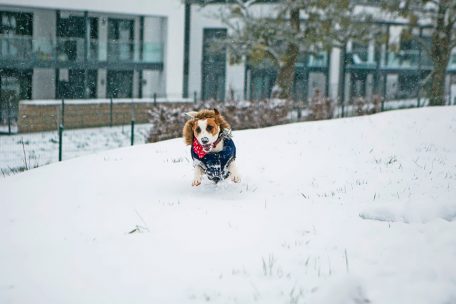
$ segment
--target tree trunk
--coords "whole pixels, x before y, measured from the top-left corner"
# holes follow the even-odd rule
[[[437,61],[433,61],[434,66],[431,77],[430,103],[431,106],[437,106],[445,104],[445,83],[446,69],[448,61],[445,62],[441,60]]]
[[[431,76],[430,103],[431,106],[445,105],[445,83],[446,71],[450,56],[450,49],[449,49],[451,33],[446,32],[448,29],[445,25],[445,21],[446,9],[441,5],[439,8],[439,16],[437,20],[436,28],[432,36],[431,56],[433,63],[433,70]]]
[[[287,46],[286,53],[280,65],[279,70],[272,94],[272,98],[288,99],[291,94],[291,89],[294,81],[295,71],[295,66],[299,53],[299,47],[297,44],[289,42]],[[290,12],[290,20],[292,31],[296,33],[300,32],[300,22],[299,9],[292,9]]]

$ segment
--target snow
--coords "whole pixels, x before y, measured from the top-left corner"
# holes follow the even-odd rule
[[[240,184],[226,182],[216,186],[207,181],[197,188],[191,188],[193,173],[189,150],[180,139],[119,149],[48,165],[0,180],[0,303],[329,303],[456,303],[456,140],[456,107],[433,107],[411,110],[391,111],[375,115],[287,125],[262,129],[233,132],[238,154],[237,164],[243,179]]]
[[[24,167],[34,168],[58,161],[59,138],[57,130],[50,132],[28,133],[23,133],[7,136],[0,136],[0,173],[0,178],[8,175]],[[98,152],[131,145],[131,127],[128,125],[121,126],[68,130],[63,131],[62,148],[62,158],[65,160]],[[152,124],[139,124],[135,126],[135,145],[145,143]]]

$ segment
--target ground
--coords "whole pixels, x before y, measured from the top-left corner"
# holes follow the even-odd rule
[[[456,106],[396,111],[355,118],[294,124],[263,129],[234,132],[242,183],[227,182],[216,186],[206,180],[199,188],[191,187],[193,173],[189,150],[179,139],[104,152],[38,168],[0,180],[0,303],[332,303],[456,303]]]
[[[59,139],[58,130],[53,131],[32,133],[23,133],[7,136],[0,136],[0,178],[13,174],[26,168],[34,168],[52,163],[58,161],[59,145]],[[106,127],[69,130],[64,130],[62,142],[62,159],[67,160],[72,158],[91,154],[96,152],[108,150],[131,145],[131,128],[128,124],[122,126]],[[142,144],[146,142],[151,124],[140,124],[135,126],[134,144]]]

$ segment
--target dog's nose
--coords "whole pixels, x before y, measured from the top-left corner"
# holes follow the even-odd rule
[[[207,144],[209,141],[209,139],[207,137],[203,137],[202,139],[201,137],[201,141],[203,144]]]

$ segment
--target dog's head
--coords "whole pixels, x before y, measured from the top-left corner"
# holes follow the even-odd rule
[[[225,121],[224,117],[221,115],[217,109],[209,110],[205,109],[198,112],[190,112],[185,114],[191,118],[186,122],[186,123],[183,129],[183,134],[186,145],[191,145],[195,137],[203,147],[207,147],[211,145],[218,139],[219,135],[222,130],[230,128],[229,124]]]

